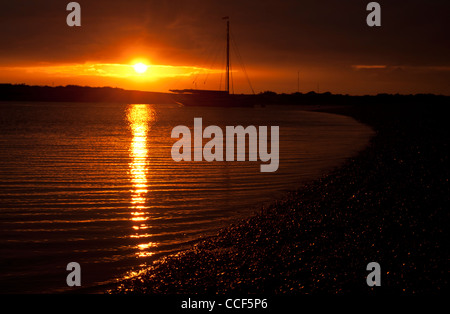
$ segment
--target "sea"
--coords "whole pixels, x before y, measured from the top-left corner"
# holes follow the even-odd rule
[[[308,182],[324,175],[364,149],[373,135],[373,129],[346,116],[303,110],[294,106],[273,106],[245,108],[191,107],[167,104],[21,102],[0,102],[0,293],[67,293],[94,290],[128,277],[160,259],[188,248],[199,239],[214,235],[221,229],[252,215],[284,195]],[[226,130],[226,126],[279,126],[279,166],[276,172],[260,172],[261,161],[174,161],[171,155],[172,146],[179,139],[171,137],[172,129],[180,125],[187,126],[193,132],[194,118],[202,118],[203,127],[214,125]],[[74,261],[80,265],[81,287],[68,287],[67,278],[71,272],[66,266]]]

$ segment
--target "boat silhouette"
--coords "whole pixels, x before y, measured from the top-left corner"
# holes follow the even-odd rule
[[[226,63],[225,86],[225,90],[212,90],[190,89],[171,89],[172,96],[177,103],[187,106],[204,106],[227,107],[232,107],[253,106],[255,98],[254,95],[238,94],[230,94],[230,22],[228,17],[224,17],[227,21],[227,35],[226,39],[227,43],[226,48]]]

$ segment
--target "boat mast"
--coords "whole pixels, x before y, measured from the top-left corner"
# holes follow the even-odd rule
[[[230,85],[229,87],[230,79],[230,54],[229,35],[229,18],[228,16],[223,18],[227,20],[227,47],[226,66],[226,91],[229,95]]]

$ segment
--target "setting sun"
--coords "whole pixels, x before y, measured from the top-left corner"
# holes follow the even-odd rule
[[[133,66],[134,70],[138,73],[143,73],[147,71],[148,66],[142,63],[138,63]]]

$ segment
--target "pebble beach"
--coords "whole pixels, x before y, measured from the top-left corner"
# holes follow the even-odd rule
[[[448,286],[448,251],[447,234],[449,197],[448,168],[448,129],[443,104],[353,105],[313,106],[307,109],[347,115],[372,127],[376,134],[364,150],[321,178],[307,184],[270,205],[260,209],[255,215],[221,230],[217,235],[199,240],[189,249],[155,262],[144,271],[119,283],[105,292],[109,294],[281,294],[285,295],[300,294],[427,294],[442,293]],[[372,261],[381,265],[381,286],[375,289],[366,284],[367,266]]]

